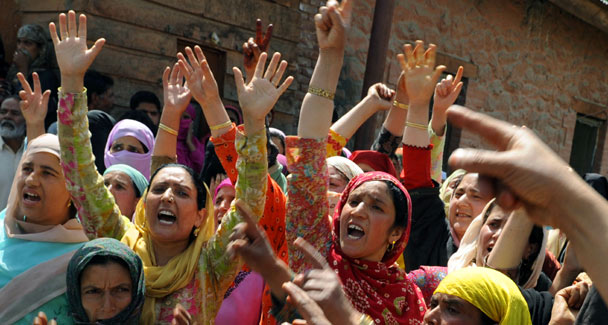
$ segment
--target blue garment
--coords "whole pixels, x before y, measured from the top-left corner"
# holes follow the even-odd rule
[[[37,265],[79,248],[84,243],[65,243],[41,242],[31,241],[7,237],[4,221],[6,213],[6,208],[0,214],[0,225],[2,229],[0,232],[0,289],[8,283],[15,277]],[[69,311],[66,294],[60,296],[53,299],[20,320],[17,324],[32,324],[33,319],[36,317],[39,311],[44,311],[49,319],[56,318],[59,324],[73,324]]]

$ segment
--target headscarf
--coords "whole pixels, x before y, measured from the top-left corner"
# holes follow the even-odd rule
[[[90,110],[87,114],[89,125],[89,131],[91,132],[91,136],[90,140],[93,154],[95,158],[95,164],[99,173],[103,174],[106,168],[103,157],[104,157],[106,144],[109,135],[117,121],[112,116],[105,112],[100,110]]]
[[[221,188],[229,186],[234,188],[234,186],[231,181],[230,178],[226,178],[217,186],[214,192],[214,193],[213,199],[214,203]]]
[[[138,170],[148,179],[150,178],[150,170],[151,158],[154,147],[154,138],[151,130],[142,123],[134,120],[125,119],[117,123],[113,128],[108,137],[105,148],[104,160],[106,168],[115,164],[126,164]],[[125,136],[131,136],[137,139],[145,146],[148,151],[143,154],[135,153],[124,150],[118,152],[112,153],[110,151],[112,144],[118,139]]]
[[[584,180],[600,194],[606,199],[608,199],[608,180],[603,176],[599,174],[595,173],[587,173],[583,176]]]
[[[377,323],[396,324],[404,324],[414,320],[422,321],[426,308],[420,289],[406,277],[406,273],[394,263],[405,249],[409,236],[411,225],[411,200],[407,191],[395,177],[383,172],[368,172],[355,177],[351,180],[344,191],[334,213],[333,220],[332,243],[329,255],[327,258],[330,265],[337,273],[340,278],[346,293],[357,310],[371,316]],[[340,236],[340,216],[350,193],[362,184],[370,181],[390,181],[401,190],[407,201],[407,226],[399,240],[395,242],[394,247],[386,252],[381,262],[366,261],[350,258],[341,251],[339,240]]]
[[[154,323],[156,319],[155,310],[156,298],[162,298],[188,285],[192,280],[198,267],[200,255],[203,245],[215,234],[215,224],[213,208],[213,201],[209,193],[209,188],[205,184],[206,192],[206,207],[207,213],[198,235],[183,252],[173,258],[163,266],[157,266],[149,231],[147,227],[145,213],[145,200],[140,200],[136,208],[135,215],[133,221],[135,227],[131,227],[123,237],[121,241],[133,250],[142,259],[146,281],[146,297],[141,316],[141,323],[146,324]],[[145,191],[143,198],[147,197]]]
[[[205,157],[205,142],[198,139],[198,136],[194,133],[191,140],[196,150],[191,151],[187,144],[188,128],[189,130],[191,124],[195,122],[196,110],[192,104],[189,104],[185,111],[190,114],[191,118],[187,119],[183,117],[181,118],[178,132],[176,152],[177,152],[177,159],[178,163],[185,165],[193,169],[196,173],[200,173],[203,168]]]
[[[128,267],[129,272],[132,284],[132,299],[130,304],[111,319],[103,320],[99,320],[94,324],[138,324],[145,297],[145,284],[143,267],[141,259],[128,247],[116,239],[108,238],[99,238],[86,243],[73,255],[69,263],[66,276],[67,292],[67,296],[71,311],[75,324],[90,324],[88,317],[82,305],[81,298],[80,278],[82,273],[86,268],[91,260],[97,256],[105,256],[117,258],[124,262]]]
[[[444,206],[445,214],[446,218],[449,218],[449,208],[450,200],[454,190],[448,187],[450,183],[455,179],[459,177],[463,178],[467,171],[463,169],[458,169],[450,174],[450,176],[445,179],[442,184],[440,188],[439,195],[440,199],[444,202]],[[452,229],[453,237],[457,241],[457,237]]]
[[[135,169],[130,166],[123,164],[115,164],[106,169],[103,175],[105,176],[108,173],[116,171],[121,172],[129,176],[134,185],[137,198],[140,198],[148,186],[149,185],[148,181],[142,173]]]
[[[36,138],[29,142],[26,150],[22,157],[16,172],[11,189],[6,210],[5,225],[5,229],[8,237],[25,240],[50,242],[71,243],[83,242],[89,240],[84,234],[81,224],[75,219],[70,219],[66,224],[47,226],[34,224],[26,221],[21,221],[22,215],[19,215],[19,202],[21,198],[21,194],[17,188],[17,180],[21,178],[22,170],[21,166],[27,157],[34,154],[43,152],[48,153],[60,159],[59,141],[56,135],[45,134]],[[21,228],[27,228],[27,233],[23,232]]]
[[[481,230],[485,223],[484,216],[490,212],[494,205],[495,199],[491,199],[487,204],[481,214],[473,220],[467,229],[460,242],[459,248],[450,258],[448,262],[448,272],[452,272],[456,270],[475,265],[475,260],[479,241],[479,237]],[[535,288],[540,275],[545,258],[545,251],[547,240],[547,232],[543,227],[543,239],[537,255],[531,267],[531,274],[524,284],[520,284],[524,289]],[[528,236],[524,239],[528,242]]]
[[[347,178],[348,181],[352,180],[355,177],[359,175],[364,173],[362,169],[354,162],[345,157],[337,156],[333,156],[326,159],[327,165],[332,167],[339,171],[343,175]]]
[[[465,300],[473,305],[495,322],[499,322],[500,325],[525,325],[532,324],[530,315],[527,303],[518,287],[510,278],[499,272],[488,268],[478,267],[468,267],[449,273],[439,285],[434,293],[442,293],[458,297]]]
[[[382,171],[387,173],[397,178],[398,178],[395,168],[389,156],[383,153],[377,151],[369,150],[357,150],[352,153],[349,159],[357,164],[362,163],[369,165],[371,167],[376,171]]]

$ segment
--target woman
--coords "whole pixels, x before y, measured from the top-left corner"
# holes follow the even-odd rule
[[[424,316],[424,324],[478,324],[523,325],[532,324],[527,304],[519,289],[513,281],[500,272],[485,268],[464,268],[447,275],[436,290],[431,303],[431,307]]]
[[[363,173],[363,170],[356,164],[352,161],[344,157],[338,156],[333,156],[326,159],[329,179],[328,195],[330,218],[331,221],[331,215],[340,198],[340,195],[344,190],[351,179]]]
[[[505,211],[496,204],[494,200],[491,200],[480,215],[473,221],[466,231],[460,248],[450,259],[448,264],[449,272],[472,265],[494,268],[489,265],[490,255],[504,254],[505,250],[512,251],[519,251],[510,246],[498,247],[498,238],[503,234],[508,220],[512,217],[512,213]],[[524,289],[535,288],[539,291],[547,291],[551,286],[551,281],[547,276],[542,274],[542,269],[545,258],[546,234],[542,227],[534,226],[526,233],[518,233],[522,238],[509,238],[505,243],[515,243],[522,240],[527,242],[521,255],[517,256],[516,260],[521,262],[516,266],[507,270],[498,269],[503,271]],[[513,218],[524,218],[524,216],[513,216]]]
[[[453,193],[456,188],[462,179],[462,177],[466,174],[466,170],[460,169],[451,173],[444,181],[441,185],[439,192],[439,196],[445,205],[445,215],[448,216],[449,214],[449,204]]]
[[[63,76],[59,112],[59,128],[63,166],[86,233],[90,238],[109,237],[120,239],[142,258],[146,280],[146,296],[141,319],[143,323],[170,323],[173,319],[173,307],[179,303],[200,323],[206,323],[214,319],[225,291],[243,265],[224,254],[229,234],[239,220],[235,209],[229,211],[216,233],[212,216],[211,200],[205,198],[206,189],[191,168],[177,164],[167,164],[157,168],[151,176],[148,191],[138,205],[133,223],[121,215],[109,192],[91,163],[90,145],[85,127],[86,95],[83,91],[82,78],[103,44],[104,40],[98,40],[91,50],[87,50],[86,39],[76,36],[76,14],[70,10],[68,19],[70,28],[66,28],[66,14],[59,16],[60,30],[70,30],[59,39],[53,22],[50,27],[61,72]],[[245,90],[244,82],[237,80],[237,86],[246,121],[244,131],[236,135],[236,145],[239,155],[237,166],[240,176],[236,186],[237,208],[248,206],[259,214],[263,212],[267,167],[263,118],[288,86],[292,78],[276,89],[270,79],[261,77],[265,59],[260,61],[259,72]],[[216,132],[227,132],[232,126],[220,100],[214,103],[206,102],[207,96],[202,96],[202,83],[206,83],[205,90],[212,88],[217,94],[217,84],[202,76],[212,75],[201,49],[196,47],[196,58],[190,47],[186,49],[192,68],[180,52],[179,63],[172,69],[166,68],[163,76],[164,106],[157,143],[154,149],[155,165],[165,162],[175,161],[177,126],[192,94],[206,108],[217,104],[220,108],[209,108],[218,114],[207,117]],[[271,70],[266,74],[281,79],[282,73],[274,74],[277,66],[276,59],[269,66]],[[80,15],[80,30],[86,30],[86,16]],[[186,76],[188,88],[184,87],[182,74]],[[262,95],[257,87],[266,87]]]
[[[226,178],[216,187],[213,199],[214,205],[214,218],[217,225],[221,223],[222,218],[229,209],[235,197],[235,189],[230,179],[231,178]]]
[[[101,238],[85,243],[72,257],[68,265],[66,281],[67,285],[67,294],[72,317],[76,323],[115,324],[138,324],[145,297],[145,290],[144,271],[141,259],[128,247],[115,239],[107,238]]]
[[[84,233],[81,225],[75,217],[76,212],[72,204],[60,163],[59,141],[56,136],[47,134],[38,137],[30,141],[17,170],[12,186],[7,208],[0,214],[3,224],[3,229],[0,233],[0,249],[2,253],[0,267],[0,317],[6,323],[30,324],[40,310],[62,323],[72,322],[68,311],[69,305],[65,293],[66,286],[64,273],[69,260],[75,250],[88,240]]]
[[[150,164],[154,146],[154,137],[151,130],[142,123],[134,120],[124,119],[115,124],[107,139],[105,150],[104,160],[106,168],[116,164],[125,164],[134,168],[143,174],[148,180],[150,177]]]
[[[200,140],[194,132],[196,128],[194,127],[196,115],[195,107],[193,105],[189,105],[182,116],[180,122],[177,139],[177,157],[178,163],[185,165],[193,169],[197,174],[200,173],[203,168],[205,158],[205,145],[206,139]]]
[[[137,170],[125,164],[115,164],[106,169],[103,175],[104,184],[112,194],[123,215],[132,218],[136,207],[139,201],[149,184],[146,178]]]

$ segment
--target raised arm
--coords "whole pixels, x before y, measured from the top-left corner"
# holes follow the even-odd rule
[[[524,252],[527,245],[529,237],[534,225],[530,219],[526,218],[524,209],[518,209],[512,212],[504,227],[500,235],[488,257],[486,266],[501,271],[506,272],[509,277],[513,278],[517,276],[518,267],[521,263]]]
[[[32,73],[34,88],[34,90],[32,90],[24,75],[19,72],[17,77],[23,88],[19,93],[21,99],[20,104],[20,108],[23,116],[26,122],[27,138],[29,142],[42,134],[46,133],[44,125],[48,107],[48,103],[51,92],[51,90],[46,90],[43,94],[41,91],[40,79],[36,72]]]
[[[247,42],[244,42],[242,48],[244,57],[244,67],[246,78],[245,84],[249,84],[251,81],[255,72],[256,66],[262,52],[268,52],[270,41],[272,37],[273,24],[269,24],[264,35],[262,33],[262,23],[261,19],[256,19],[256,33],[255,38],[250,37]]]
[[[249,207],[257,222],[264,209],[267,186],[267,161],[265,123],[265,116],[272,108],[280,96],[291,84],[293,77],[288,77],[281,85],[280,83],[287,64],[286,60],[280,63],[280,54],[276,52],[264,74],[264,67],[267,55],[263,53],[260,58],[252,81],[246,85],[241,72],[238,68],[234,68],[235,78],[240,105],[243,111],[244,119],[244,129],[236,135],[236,147],[238,154],[237,167],[239,176],[235,186],[236,194],[235,199],[243,201]],[[230,258],[226,251],[230,235],[234,228],[242,219],[233,207],[224,217],[220,226],[215,235],[210,239],[200,257],[199,268],[205,272],[198,272],[207,278],[205,291],[208,297],[212,295],[222,296],[236,275],[242,264]],[[220,298],[216,300],[208,300],[203,313],[208,316],[215,316],[221,302]]]
[[[309,268],[303,256],[293,244],[296,237],[303,237],[322,253],[327,255],[331,242],[331,229],[327,218],[328,210],[327,194],[328,180],[326,161],[326,139],[330,124],[334,104],[333,99],[342,63],[347,28],[350,21],[352,2],[345,0],[339,5],[334,1],[328,2],[328,7],[320,7],[320,13],[315,16],[315,22],[319,47],[319,57],[310,82],[309,93],[305,96],[300,113],[298,129],[298,137],[290,137],[286,139],[288,161],[291,178],[288,187],[288,194],[286,224],[286,239],[288,246],[290,268],[296,272]]]
[[[67,17],[64,13],[59,15],[60,37],[57,34],[55,25],[52,21],[49,26],[61,75],[61,87],[59,93],[58,122],[58,134],[61,150],[61,162],[65,176],[67,187],[78,210],[78,214],[86,234],[89,238],[106,237],[121,239],[130,224],[129,220],[121,215],[112,195],[105,186],[102,178],[95,166],[90,140],[87,115],[87,101],[86,92],[83,85],[84,74],[102,48],[105,39],[98,39],[90,50],[86,46],[86,19],[85,15],[80,14],[78,32],[76,24],[76,15],[74,11],[69,11]]]
[[[497,195],[497,203],[508,210],[522,204],[533,223],[552,226],[563,230],[575,251],[577,257],[604,299],[608,296],[608,280],[605,276],[605,272],[608,268],[608,242],[605,235],[608,231],[608,202],[590,187],[556,154],[531,131],[524,127],[517,127],[462,107],[452,106],[448,111],[448,118],[453,125],[466,129],[480,136],[494,146],[499,151],[491,151],[475,149],[460,149],[454,152],[449,160],[452,167],[460,168],[494,177],[501,181],[505,186],[501,187]]]

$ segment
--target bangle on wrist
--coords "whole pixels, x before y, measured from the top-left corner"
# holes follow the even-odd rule
[[[409,109],[409,105],[407,104],[401,103],[396,100],[393,101],[393,106],[400,108],[404,110],[408,110]]]
[[[225,122],[217,125],[210,126],[210,130],[218,130],[232,125],[232,122],[233,121],[229,120]]]
[[[406,126],[415,128],[419,129],[426,130],[428,129],[427,125],[421,124],[419,123],[409,122],[410,121],[406,122]]]
[[[374,322],[372,318],[368,315],[363,313],[359,320],[359,325],[369,325],[374,324]]]
[[[318,88],[310,86],[308,90],[308,93],[321,97],[331,100],[333,100],[336,94],[321,88]]]
[[[160,122],[158,128],[172,135],[176,136],[178,135],[178,131],[175,130]]]

